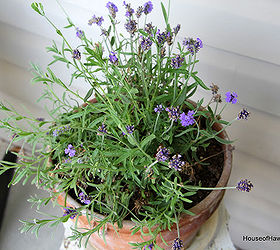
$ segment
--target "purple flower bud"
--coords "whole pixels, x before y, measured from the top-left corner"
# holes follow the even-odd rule
[[[168,113],[170,119],[176,122],[179,118],[180,116],[179,106],[175,107],[172,107],[166,108],[166,110]]]
[[[145,15],[149,14],[149,12],[150,14],[153,8],[153,5],[151,1],[148,2],[147,1],[144,5],[144,10],[143,11]]]
[[[142,36],[141,35],[141,39],[142,39],[140,44],[143,51],[150,50],[152,45],[152,41],[149,37],[145,38]]]
[[[159,146],[157,150],[157,152],[156,157],[155,157],[158,162],[163,162],[169,159],[169,157],[170,151],[165,147]]]
[[[108,8],[109,12],[114,19],[116,18],[116,12],[118,12],[118,8],[117,7],[114,3],[110,2],[108,2],[106,6]]]
[[[247,192],[251,191],[252,187],[253,189],[253,185],[249,180],[245,179],[243,179],[239,181],[236,187],[239,191],[243,191]]]
[[[176,170],[177,171],[181,171],[182,169],[182,167],[184,167],[186,163],[185,162],[180,160],[181,157],[183,157],[179,154],[175,155],[174,155],[171,160],[170,160],[168,164],[170,168],[172,168]]]
[[[184,245],[183,247],[183,242],[180,238],[176,238],[173,243],[172,250],[179,250],[183,249]]]
[[[109,61],[113,64],[117,66],[118,64],[118,59],[115,52],[111,52],[111,54],[109,56]]]
[[[103,123],[101,124],[103,125],[99,126],[98,131],[102,133],[107,134],[108,133],[107,129],[107,125]],[[101,135],[99,132],[97,135]]]
[[[161,113],[163,110],[163,105],[159,104],[161,105],[157,105],[155,109],[154,107],[154,111],[157,113]]]
[[[171,66],[175,69],[177,69],[181,67],[183,62],[184,62],[184,57],[179,56],[181,55],[176,55],[176,57],[172,58],[171,61]]]
[[[182,126],[187,127],[185,126],[193,125],[195,122],[195,120],[193,116],[195,112],[190,110],[191,111],[188,111],[187,115],[184,113],[181,114],[180,117],[181,122]]]
[[[91,199],[90,201],[89,196],[85,195],[82,191],[79,195],[79,200],[83,203],[87,205],[91,203]]]
[[[127,31],[128,32],[133,36],[137,30],[137,22],[135,20],[131,20],[131,18],[125,25],[125,27]]]
[[[76,36],[81,39],[83,38],[84,34],[84,32],[78,28],[76,28]]]
[[[72,56],[74,59],[81,60],[81,54],[79,50],[78,49],[74,49],[72,53]]]
[[[78,215],[78,213],[76,209],[72,207],[68,207],[66,208],[62,208],[65,210],[63,216],[67,216],[67,215],[71,214],[70,218],[73,219]]]
[[[237,103],[237,97],[238,95],[234,92],[230,93],[232,92],[227,92],[226,95],[225,101],[229,103],[232,103],[233,104]]]
[[[243,119],[247,120],[247,119],[250,115],[250,114],[247,110],[243,108],[244,109],[240,111],[237,118],[239,120]]]
[[[134,132],[134,125],[129,126],[131,125],[127,125],[126,128],[128,133],[131,134]]]
[[[97,26],[101,26],[103,21],[104,21],[104,19],[101,15],[101,17],[97,17],[94,15],[88,22],[89,25],[92,25],[93,23],[99,25]]]

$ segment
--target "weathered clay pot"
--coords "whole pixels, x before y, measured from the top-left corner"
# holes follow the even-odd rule
[[[181,216],[179,221],[180,237],[186,247],[190,245],[192,240],[205,221],[212,215],[219,205],[225,192],[224,190],[214,190],[202,201],[189,210],[196,215],[192,216],[185,214]],[[89,241],[91,245],[97,249],[104,250],[119,250],[126,249],[124,250],[133,249],[127,242],[142,242],[140,230],[132,236],[130,230],[135,224],[131,221],[127,220],[123,222],[123,228],[120,229],[114,224],[118,231],[118,235],[115,231],[113,225],[107,224],[106,231],[106,245],[104,241],[101,232],[100,236],[96,233],[92,234]],[[224,168],[216,187],[225,187],[229,179],[232,165],[232,154],[231,145],[223,145],[224,155]],[[164,239],[168,243],[168,247],[163,243],[159,235],[157,239],[157,244],[165,249],[171,249],[173,241],[177,238],[177,232],[176,223],[171,227],[171,231],[167,230],[162,231],[161,233]],[[81,206],[68,195],[65,205],[65,194],[60,194],[57,200],[60,205],[65,206],[78,207]],[[85,215],[81,215],[78,219],[78,228],[92,228],[96,225],[93,220],[89,226],[89,224]],[[222,131],[218,136],[224,139],[228,139],[226,132]],[[217,132],[222,129],[221,125],[216,123],[213,127]],[[148,237],[142,237],[146,240],[151,239]],[[99,218],[104,216],[96,214]],[[96,100],[89,101],[95,103]],[[143,231],[147,233],[148,229]]]

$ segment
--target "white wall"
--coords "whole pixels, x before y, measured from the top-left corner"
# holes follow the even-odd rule
[[[236,105],[231,105],[223,116],[229,120],[235,116],[242,107],[247,107],[251,114],[251,119],[246,122],[241,121],[234,125],[228,131],[233,139],[237,139],[233,174],[230,181],[234,185],[240,177],[251,178],[256,187],[252,194],[240,196],[236,193],[228,192],[225,201],[232,218],[230,227],[234,243],[246,249],[275,249],[273,244],[258,245],[242,241],[242,234],[262,236],[268,234],[275,235],[280,234],[280,219],[276,212],[280,204],[273,196],[279,196],[274,190],[279,188],[280,162],[279,146],[280,136],[279,130],[280,126],[280,100],[279,96],[280,88],[280,14],[280,2],[275,0],[230,0],[226,1],[218,0],[171,0],[171,24],[174,26],[179,23],[183,26],[179,34],[180,41],[186,36],[200,37],[203,41],[205,46],[199,53],[200,63],[197,67],[199,74],[208,86],[213,82],[219,85],[223,94],[228,90],[238,92],[240,102]],[[41,87],[29,84],[32,75],[28,72],[30,60],[46,68],[51,56],[44,52],[44,48],[50,45],[52,38],[59,43],[59,38],[47,22],[30,8],[31,1],[12,0],[14,1],[0,1],[0,100],[7,99],[17,104],[22,103],[38,114],[43,115],[42,108],[44,104],[33,105],[33,100],[41,94]],[[93,14],[106,16],[107,10],[104,6],[108,1],[84,0],[77,1],[71,0],[61,0],[64,6],[78,26],[92,36],[93,40],[98,40],[100,32],[96,26],[88,26],[87,22]],[[54,0],[44,0],[45,11],[52,20],[61,28],[67,24],[61,11]],[[159,0],[154,0],[154,11],[150,16],[159,27],[163,23]],[[78,42],[74,30],[68,30],[66,35],[74,45]],[[62,79],[67,79],[68,73],[63,65],[57,65],[56,71],[62,74]],[[82,94],[86,92],[87,86],[82,82],[77,82],[74,88],[79,89]],[[131,0],[132,6],[136,6],[147,1]],[[113,1],[121,9],[123,0]],[[201,90],[196,98],[205,94]]]

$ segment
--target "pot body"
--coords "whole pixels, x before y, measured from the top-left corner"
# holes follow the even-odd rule
[[[181,216],[179,221],[180,237],[186,247],[190,245],[192,240],[205,221],[212,215],[219,205],[226,190],[214,190],[204,199],[189,210],[196,215],[192,216],[185,214]],[[123,228],[119,229],[116,225],[107,224],[105,230],[106,244],[104,241],[102,236],[97,233],[92,234],[89,241],[91,245],[97,249],[108,250],[112,250],[133,249],[127,242],[142,242],[141,233],[140,231],[131,236],[131,229],[135,224],[131,221],[123,221]],[[226,186],[230,175],[232,163],[232,151],[230,145],[223,145],[224,153],[224,168],[216,187],[222,187]],[[157,239],[157,244],[165,249],[171,249],[174,239],[177,238],[177,228],[175,223],[171,228],[171,231],[167,230],[163,230],[161,233],[163,238],[168,243],[168,247],[164,243],[159,235]],[[65,205],[65,194],[60,194],[57,199],[58,203],[63,206],[79,207],[80,205],[69,196],[67,197]],[[86,229],[92,228],[96,225],[93,220],[90,224],[84,214],[78,217],[77,228]],[[224,139],[228,139],[226,132],[222,131],[219,136]],[[218,124],[214,124],[214,128],[217,132],[223,127]],[[147,241],[150,237],[142,237]],[[114,227],[118,230],[117,234]]]

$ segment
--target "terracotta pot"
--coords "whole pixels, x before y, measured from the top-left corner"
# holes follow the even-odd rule
[[[219,205],[226,190],[214,190],[204,199],[189,210],[196,215],[192,216],[185,214],[181,216],[179,221],[180,237],[183,242],[185,247],[189,246],[191,242],[204,222],[212,215]],[[119,230],[117,235],[112,224],[107,224],[105,237],[107,244],[103,241],[102,234],[100,236],[96,233],[92,234],[89,241],[91,245],[97,249],[108,250],[119,250],[126,249],[124,250],[133,249],[127,242],[142,242],[140,230],[132,236],[130,229],[135,225],[132,221],[126,220],[123,223],[123,228],[119,229],[117,225],[113,225]],[[229,179],[232,165],[232,154],[231,145],[223,145],[224,155],[224,168],[216,187],[222,187],[226,186]],[[164,239],[168,243],[168,247],[163,243],[159,235],[157,239],[157,244],[165,249],[170,249],[175,238],[177,238],[177,232],[176,223],[171,227],[171,231],[167,230],[162,231],[161,233]],[[90,226],[89,224],[85,215],[79,216],[77,224],[78,228],[92,228],[96,225],[94,221],[92,221]],[[66,206],[77,207],[81,207],[78,203],[69,196],[68,195],[66,202]],[[65,206],[65,194],[60,194],[57,200],[60,205]],[[224,139],[228,139],[226,132],[222,131],[218,136]],[[215,123],[213,127],[217,132],[223,127],[219,124]],[[147,236],[142,238],[149,241],[150,237]],[[96,99],[89,101],[95,103]],[[104,216],[96,214],[99,218]],[[148,230],[144,230],[144,232],[148,232]]]

